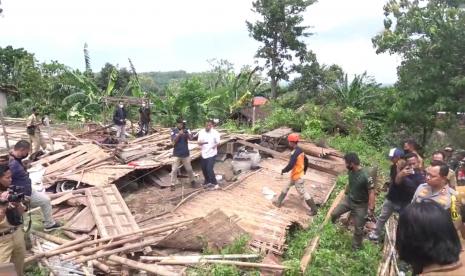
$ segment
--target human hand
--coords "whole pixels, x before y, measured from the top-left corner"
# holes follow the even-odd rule
[[[0,196],[0,202],[6,202],[8,199],[9,192],[7,191],[5,191],[1,193]]]

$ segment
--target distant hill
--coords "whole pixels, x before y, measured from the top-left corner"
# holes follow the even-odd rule
[[[187,73],[186,71],[180,70],[178,71],[174,71],[152,72],[148,72],[140,73],[138,74],[153,79],[156,85],[162,90],[164,90],[172,80],[182,80],[188,78],[196,73]]]

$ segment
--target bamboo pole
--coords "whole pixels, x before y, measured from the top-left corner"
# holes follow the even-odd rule
[[[43,258],[41,261],[42,264],[47,267],[50,271],[50,276],[58,275],[52,268],[50,264],[46,258]],[[39,253],[44,253],[44,251],[39,241],[37,239],[36,241],[36,245],[38,249]]]
[[[120,240],[114,242],[110,242],[106,244],[91,248],[83,250],[78,252],[72,253],[62,258],[64,260],[72,259],[83,255],[88,255],[97,251],[98,251],[119,245],[135,241],[141,239],[142,237],[138,235],[138,236]]]
[[[132,250],[136,249],[155,244],[162,240],[162,238],[154,238],[146,240],[146,241],[133,244],[124,246],[119,248],[107,251],[101,252],[96,254],[81,258],[77,260],[77,263],[81,263],[99,258],[105,257],[116,254],[122,252],[128,252]]]
[[[308,266],[311,261],[312,255],[318,246],[320,238],[320,235],[317,235],[317,236],[313,238],[308,246],[309,247],[306,247],[304,255],[301,260],[300,263],[301,272],[304,274]],[[343,198],[345,194],[343,189],[335,199],[327,213],[323,222],[320,226],[320,231],[322,228],[329,220],[332,212]]]
[[[5,139],[6,148],[9,150],[10,150],[9,142],[8,137],[8,135],[6,131],[5,123],[4,118],[3,111],[4,110],[0,109],[0,118],[3,130],[4,139]]]
[[[58,250],[64,248],[75,245],[75,244],[79,244],[85,241],[89,240],[89,236],[85,235],[85,236],[80,237],[76,239],[72,240],[62,244],[58,247],[53,250]]]
[[[94,244],[106,242],[111,241],[132,235],[144,233],[149,234],[155,234],[165,232],[182,226],[193,221],[195,219],[191,219],[182,221],[146,228],[131,232],[110,237],[102,238],[89,241],[79,244],[57,250],[47,252],[48,257],[55,255],[61,254],[80,249]],[[39,233],[42,235],[48,235],[44,233]]]
[[[60,245],[70,241],[59,237],[57,237],[44,233],[32,230],[31,233],[46,240],[56,243]],[[101,270],[106,273],[110,273],[110,268],[106,265],[98,261],[94,260],[93,259],[92,264]],[[34,255],[25,259],[26,264],[36,260],[36,259],[44,257],[44,255],[48,252],[44,252],[44,253]]]
[[[115,255],[109,257],[110,260],[127,266],[138,270],[141,270],[153,273],[157,275],[168,276],[174,276],[179,274],[177,274],[167,270],[164,268],[157,265],[152,264],[150,265],[138,262],[125,258],[120,257]]]
[[[140,259],[142,261],[156,261],[177,260],[182,260],[195,259],[193,260],[202,259],[253,259],[258,258],[261,256],[258,254],[229,254],[225,255],[188,255],[182,256],[184,255],[172,256],[141,256]]]
[[[281,270],[285,270],[286,268],[287,267],[281,265],[267,264],[261,263],[243,262],[239,261],[221,260],[216,260],[203,259],[199,260],[177,261],[176,260],[172,261],[168,260],[157,263],[160,265],[179,265],[200,264],[198,263],[205,264],[209,263],[216,264],[226,264],[239,266],[243,267],[260,268],[268,269]]]

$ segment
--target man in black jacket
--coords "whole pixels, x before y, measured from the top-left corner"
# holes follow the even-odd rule
[[[425,174],[419,167],[419,163],[418,156],[414,153],[409,153],[404,156],[404,160],[400,159],[403,153],[400,149],[391,149],[390,154],[391,162],[392,162],[390,174],[390,187],[381,211],[377,221],[375,232],[370,233],[369,239],[374,241],[378,240],[384,229],[384,225],[391,215],[395,212],[399,213],[411,202],[417,188],[421,184],[425,183]]]
[[[125,110],[123,102],[120,102],[115,110],[113,117],[113,123],[114,123],[117,130],[116,138],[123,140],[125,139],[125,129],[127,114],[126,110]]]

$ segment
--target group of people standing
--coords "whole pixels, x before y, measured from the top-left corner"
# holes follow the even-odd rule
[[[113,117],[113,122],[116,129],[116,138],[123,142],[126,138],[126,122],[128,115],[128,113],[123,102],[119,102],[114,112]],[[138,137],[144,136],[149,134],[150,130],[151,118],[151,111],[148,102],[144,100],[139,108],[139,131],[137,134]]]
[[[197,144],[201,149],[201,167],[204,178],[204,187],[210,189],[218,189],[219,187],[214,170],[214,166],[218,151],[218,147],[220,143],[220,134],[214,127],[215,124],[213,120],[207,120],[204,128],[194,135],[187,126],[187,122],[180,118],[177,121],[177,126],[172,129],[171,134],[171,138],[173,145],[173,155],[175,158],[172,165],[171,178],[171,189],[175,191],[180,167],[182,164],[188,175],[192,187],[197,187],[197,181],[195,180],[190,157],[190,153],[189,142],[197,138]],[[196,145],[193,144],[194,148]]]
[[[389,189],[376,221],[376,228],[367,236],[370,240],[377,241],[381,239],[385,224],[393,213],[399,213],[399,219],[397,233],[396,246],[400,259],[411,265],[414,275],[465,275],[465,256],[462,252],[459,233],[465,233],[463,223],[460,218],[461,209],[459,195],[456,191],[456,183],[455,174],[447,165],[446,154],[442,151],[436,151],[432,154],[429,167],[425,167],[425,163],[418,151],[418,144],[413,140],[407,140],[401,148],[393,148],[388,152],[391,163],[389,178]],[[343,213],[350,212],[355,225],[353,243],[353,250],[361,249],[364,233],[364,227],[368,217],[375,212],[375,185],[366,170],[361,168],[358,156],[354,153],[347,153],[344,158],[348,172],[348,183],[343,200],[331,213],[331,219],[334,223]]]

